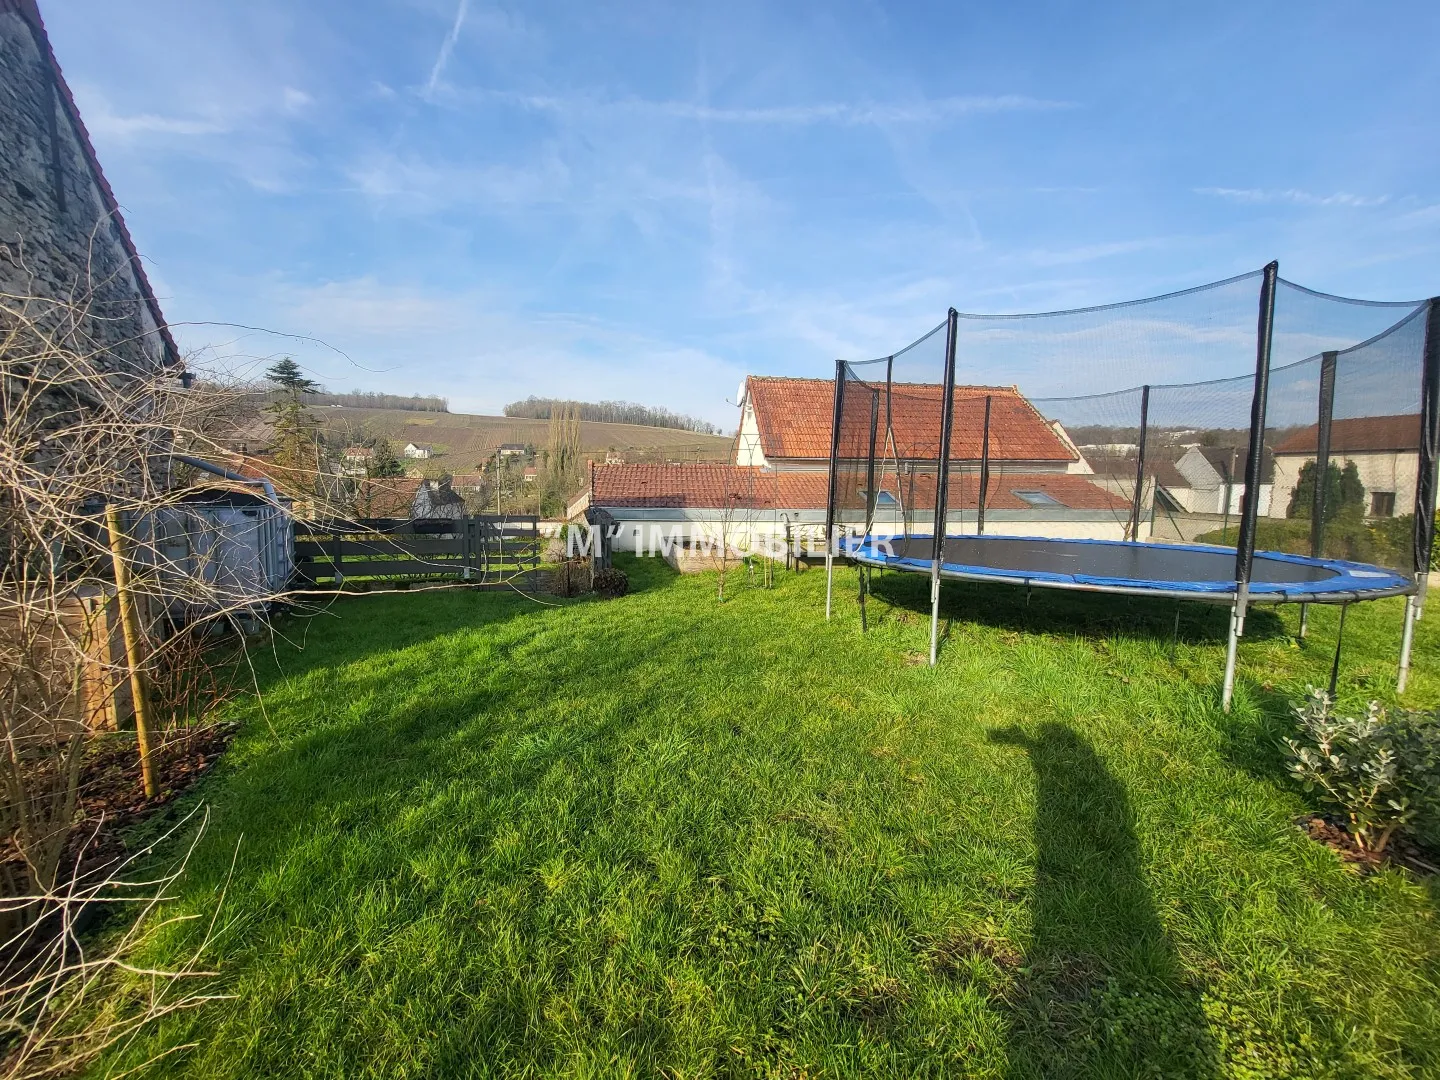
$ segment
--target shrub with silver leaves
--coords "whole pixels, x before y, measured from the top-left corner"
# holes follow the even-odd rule
[[[1389,710],[1372,701],[1362,717],[1334,715],[1332,702],[1325,692],[1311,687],[1304,704],[1294,709],[1300,727],[1296,736],[1285,738],[1290,773],[1310,790],[1320,790],[1328,801],[1345,814],[1358,847],[1375,854],[1383,852],[1396,831],[1440,814],[1440,714],[1397,709]]]

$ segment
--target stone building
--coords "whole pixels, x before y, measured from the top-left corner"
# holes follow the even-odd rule
[[[64,305],[82,313],[73,329],[73,345],[102,356],[105,367],[153,374],[158,370],[180,370],[180,357],[128,231],[52,49],[35,0],[0,0],[0,189],[0,315],[24,309],[31,317],[68,321]]]

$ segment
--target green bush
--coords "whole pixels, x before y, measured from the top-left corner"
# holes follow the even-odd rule
[[[1304,704],[1294,709],[1300,727],[1297,737],[1284,739],[1289,754],[1288,769],[1309,790],[1317,790],[1348,819],[1350,831],[1360,849],[1380,854],[1396,831],[1423,819],[1432,823],[1440,812],[1440,711],[1427,713],[1397,709],[1388,711],[1377,702],[1371,702],[1362,718],[1334,716],[1329,695],[1312,687]]]

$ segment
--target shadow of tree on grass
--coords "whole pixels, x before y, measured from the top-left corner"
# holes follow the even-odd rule
[[[992,740],[1025,750],[1036,774],[1035,834],[1037,857],[1032,904],[1033,938],[1009,1001],[1008,1076],[1016,1078],[1084,1076],[1127,1077],[1208,1077],[1216,1074],[1215,1052],[1196,987],[1190,983],[1158,919],[1145,882],[1126,792],[1087,742],[1064,724],[1046,723],[1033,736],[1015,727],[992,732]]]

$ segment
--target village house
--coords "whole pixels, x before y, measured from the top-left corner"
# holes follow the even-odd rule
[[[427,443],[417,443],[411,442],[406,444],[403,450],[404,456],[411,459],[422,460],[430,458],[433,452],[433,447]]]
[[[722,534],[743,546],[823,532],[828,495],[834,381],[751,376],[746,380],[732,463],[658,464],[591,464],[588,483],[566,510],[572,520],[595,508],[607,512],[618,524],[617,549],[654,549],[657,537],[712,538]],[[1088,465],[1058,423],[1047,422],[1014,387],[957,387],[946,526],[953,534],[974,531],[978,512],[980,447],[985,397],[991,398],[990,479],[985,508],[988,532],[1121,539],[1129,522],[1130,500],[1093,482]],[[934,504],[933,456],[939,441],[939,386],[913,388],[918,408],[897,410],[893,420],[898,451],[877,478],[875,528],[895,533],[915,524],[914,509]],[[850,492],[849,501],[865,501],[864,491]]]
[[[341,471],[343,475],[352,476],[362,476],[366,474],[373,463],[374,451],[371,447],[352,446],[344,449],[341,458]]]
[[[1365,515],[1378,518],[1413,514],[1419,467],[1420,416],[1407,414],[1332,420],[1329,461],[1339,469],[1353,461],[1365,490]],[[1276,516],[1285,514],[1305,463],[1316,461],[1318,433],[1316,424],[1295,431],[1274,446]]]
[[[1190,485],[1189,505],[1182,508],[1191,513],[1234,516],[1240,513],[1245,493],[1249,449],[1241,447],[1191,446],[1175,463],[1175,467]],[[1270,517],[1275,506],[1273,498],[1275,466],[1274,456],[1268,449],[1261,456],[1261,482],[1258,492],[1257,514]],[[1276,516],[1284,516],[1284,504],[1280,503]]]

